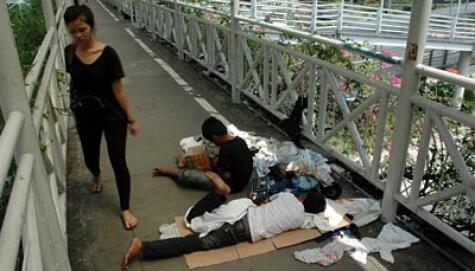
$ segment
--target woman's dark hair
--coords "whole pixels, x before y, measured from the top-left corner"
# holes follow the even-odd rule
[[[222,136],[228,134],[227,129],[225,125],[220,121],[214,117],[208,117],[210,118],[206,119],[202,125],[202,133],[204,138],[208,140],[212,140],[212,136]]]
[[[94,16],[91,9],[85,5],[73,5],[75,6],[70,6],[66,9],[63,17],[66,25],[80,18],[84,19],[85,23],[87,23],[93,30],[95,27],[95,21]]]
[[[311,191],[309,192],[308,192],[306,197],[304,201],[303,202],[304,208],[306,213],[312,213],[316,214],[324,211],[326,206],[326,202],[324,197],[319,193],[316,191]]]

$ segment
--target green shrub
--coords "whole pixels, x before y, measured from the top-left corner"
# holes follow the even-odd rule
[[[24,76],[28,72],[40,46],[45,36],[46,30],[44,18],[41,4],[41,0],[26,0],[20,4],[13,5],[9,7],[9,13],[15,39],[22,69]]]

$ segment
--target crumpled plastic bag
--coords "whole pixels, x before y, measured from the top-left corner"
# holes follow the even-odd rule
[[[176,238],[181,236],[178,230],[176,223],[171,223],[173,224],[162,224],[159,228],[159,232],[160,234],[159,239],[165,239]]]
[[[356,224],[359,228],[376,220],[380,217],[381,213],[380,202],[376,200],[368,198],[356,198],[354,199],[344,199],[337,201],[347,210],[347,214],[352,215],[353,217],[352,223]]]
[[[390,251],[401,249],[409,247],[413,243],[421,241],[416,237],[410,233],[405,231],[398,227],[388,222],[382,229],[380,233],[377,238],[364,238],[360,241],[367,249],[370,252],[379,252],[382,259],[394,264],[394,258]]]
[[[418,238],[398,227],[388,222],[382,229],[377,238],[364,238],[360,241],[355,238],[349,237],[348,236],[336,237],[334,241],[326,245],[322,248],[316,248],[295,252],[294,253],[294,257],[298,260],[307,263],[317,263],[323,266],[328,266],[338,261],[342,256],[344,251],[350,251],[350,257],[364,264],[367,262],[367,254],[373,252],[379,252],[382,259],[394,264],[394,258],[391,251],[406,248],[410,246],[414,243],[419,242]]]
[[[317,263],[323,266],[328,266],[333,264],[338,261],[342,258],[344,252],[352,250],[356,248],[357,251],[362,251],[363,253],[355,253],[353,258],[365,264],[366,262],[366,253],[364,253],[364,249],[363,245],[356,239],[351,237],[345,236],[340,236],[333,239],[335,240],[326,245],[322,248],[309,249],[297,252],[294,252],[294,257],[298,260],[310,264]]]

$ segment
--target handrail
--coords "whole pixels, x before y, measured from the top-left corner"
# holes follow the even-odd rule
[[[34,82],[37,82],[41,72],[46,57],[50,46],[53,40],[54,32],[55,34],[55,29],[52,27],[48,29],[45,37],[42,42],[41,46],[39,48],[36,56],[32,63],[32,66],[27,74],[25,81],[26,91],[27,96],[28,100],[31,100],[35,86]]]
[[[46,99],[50,88],[50,84],[53,74],[55,61],[57,56],[58,51],[58,47],[54,46],[48,58],[42,80],[38,91],[38,95],[35,102],[35,105],[32,112],[34,126],[37,133],[38,134],[41,128],[41,121],[43,117],[43,114],[45,106]]]
[[[34,162],[34,157],[30,154],[24,154],[20,160],[17,174],[14,183],[12,193],[10,198],[2,227],[0,233],[0,262],[3,270],[14,270],[15,268],[21,237],[21,233],[23,222],[23,217],[25,216],[27,203],[30,189],[31,187],[32,173]]]
[[[442,80],[456,85],[462,86],[470,90],[475,91],[475,80],[468,77],[456,74],[446,71],[431,67],[423,64],[419,64],[416,68],[419,74]]]
[[[10,114],[0,135],[0,150],[2,150],[2,158],[0,161],[0,195],[2,195],[6,179],[11,163],[15,147],[24,122],[24,117],[22,113],[18,111],[15,111]]]

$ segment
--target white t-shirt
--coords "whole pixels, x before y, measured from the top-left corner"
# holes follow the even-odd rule
[[[278,194],[277,198],[266,204],[256,207],[250,207],[248,210],[248,216],[249,224],[252,240],[254,242],[264,238],[268,238],[286,231],[299,228],[304,224],[304,208],[302,203],[292,194],[287,192]]]

